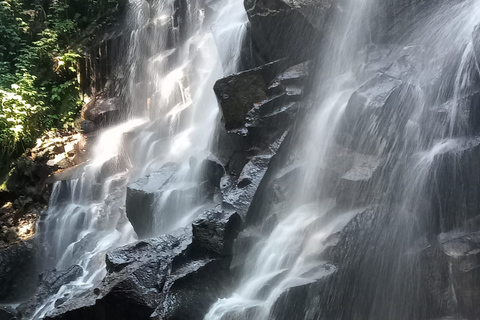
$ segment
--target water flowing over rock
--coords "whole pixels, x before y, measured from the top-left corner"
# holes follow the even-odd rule
[[[67,270],[63,271],[55,271],[57,270],[48,271],[40,275],[40,278],[38,282],[37,289],[33,297],[20,305],[17,309],[19,310],[23,317],[29,318],[33,316],[38,306],[43,304],[50,296],[57,294],[61,287],[73,281],[82,275],[83,271],[81,267],[76,264]],[[64,302],[61,297],[56,301],[60,304]]]
[[[90,91],[96,98],[84,111],[83,132],[94,142],[89,160],[54,185],[49,208],[40,221],[38,238],[40,278],[36,292],[16,309],[24,318],[41,319],[273,320],[338,319],[392,320],[459,319],[474,320],[480,317],[478,272],[480,263],[479,182],[480,82],[480,7],[477,0],[450,1],[398,0],[280,0],[160,1],[130,1],[122,36],[116,34],[97,50],[112,51],[117,40],[125,47],[106,69],[105,83]],[[1,268],[15,271],[11,279],[0,269],[0,280],[9,286],[0,288],[0,299],[17,291],[19,271],[34,252],[29,243],[22,243],[0,254],[10,253]],[[16,312],[6,308],[4,314],[8,317]],[[29,187],[28,183],[17,187],[20,191]]]
[[[480,24],[475,27],[475,28],[472,35],[472,39],[473,43],[474,53],[476,57],[477,64],[480,64],[479,62],[480,60]]]
[[[178,169],[178,165],[174,163],[168,163],[155,172],[134,182],[127,187],[126,208],[126,213],[139,238],[145,238],[149,236],[154,232],[153,227],[154,217],[155,211],[153,207],[155,200],[155,192],[159,191],[168,181]]]
[[[290,57],[299,62],[310,58],[315,45],[325,34],[328,29],[328,20],[335,6],[333,1],[329,0],[311,1],[288,1],[246,0],[245,5],[252,30],[252,38],[262,57],[267,61],[273,61],[280,58],[286,57]]]
[[[232,245],[241,224],[240,217],[236,213],[216,212],[209,212],[194,222],[191,229],[178,230],[179,236],[164,236],[141,241],[108,253],[106,257],[106,266],[108,273],[102,283],[92,290],[84,292],[81,296],[59,302],[55,310],[47,319],[83,319],[87,318],[104,319],[129,319],[133,317],[140,319],[185,319],[185,317],[195,317],[201,320],[213,302],[225,295],[231,276],[228,268]]]
[[[479,246],[480,236],[478,231],[474,232],[458,231],[440,235],[440,240],[450,271],[450,282],[452,285],[461,315],[468,319],[479,317],[479,311],[476,303],[478,296],[477,280],[479,276],[478,271],[480,264],[480,259],[478,251]]]

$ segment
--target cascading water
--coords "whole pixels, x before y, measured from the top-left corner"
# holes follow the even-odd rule
[[[260,228],[261,240],[249,251],[240,276],[240,284],[230,298],[218,300],[204,319],[210,320],[263,319],[425,319],[462,313],[461,304],[450,286],[439,285],[446,276],[441,265],[431,266],[425,260],[427,250],[438,247],[435,235],[461,226],[473,214],[468,213],[475,205],[465,203],[463,198],[455,201],[456,209],[447,203],[452,199],[437,199],[446,193],[443,179],[450,178],[464,190],[474,189],[474,183],[463,186],[469,178],[455,173],[463,151],[476,142],[467,136],[475,133],[471,108],[466,101],[474,94],[479,75],[471,41],[474,28],[480,21],[480,4],[476,1],[449,2],[430,10],[419,21],[398,22],[389,44],[365,46],[370,42],[368,27],[375,1],[347,1],[341,17],[336,18],[329,44],[323,48],[320,74],[313,100],[322,101],[308,131],[297,140],[303,147],[296,153],[304,164],[301,173],[291,185],[292,195],[288,205],[272,205],[267,225],[279,219],[272,232],[266,227]],[[436,283],[425,283],[427,273],[435,274]],[[245,232],[259,232],[254,226]],[[458,211],[454,216],[443,216]],[[338,169],[346,163],[347,169]]]
[[[194,218],[196,212],[214,204],[200,201],[203,197],[198,178],[202,171],[202,160],[207,158],[217,118],[217,102],[212,89],[215,81],[225,73],[234,72],[239,58],[246,16],[241,7],[243,1],[231,0],[220,1],[208,7],[197,1],[153,1],[131,0],[127,21],[130,34],[125,66],[118,66],[119,70],[127,80],[123,92],[128,108],[125,122],[108,128],[99,134],[91,153],[92,157],[83,168],[78,168],[72,180],[57,182],[53,190],[48,211],[39,224],[39,240],[44,249],[43,269],[65,270],[75,265],[81,266],[81,275],[75,281],[63,286],[57,294],[49,299],[31,318],[41,318],[54,307],[55,299],[70,296],[99,282],[105,274],[105,252],[134,241],[137,237],[125,213],[125,203],[127,186],[134,181],[157,170],[167,167],[174,167],[174,171],[168,181],[155,189],[155,217],[149,223],[152,227],[145,236],[160,235],[184,226]]]
[[[369,0],[348,1],[345,9],[347,13],[335,22],[336,31],[332,33],[328,46],[321,51],[326,55],[322,79],[335,79],[327,82],[331,84],[322,88],[322,94],[327,97],[322,103],[304,138],[307,143],[299,152],[299,158],[308,161],[294,185],[295,195],[292,203],[281,210],[278,224],[272,232],[256,245],[247,258],[241,284],[231,298],[218,301],[210,310],[204,319],[268,319],[272,317],[271,310],[279,296],[288,288],[312,282],[334,271],[334,266],[319,260],[317,254],[321,252],[322,244],[330,235],[340,230],[354,216],[355,211],[345,210],[332,219],[331,212],[335,203],[329,199],[317,200],[323,189],[328,187],[321,177],[322,167],[328,156],[328,151],[332,145],[336,129],[340,121],[355,83],[355,70],[359,62],[355,57],[357,51],[365,45],[368,38],[366,26],[373,1]],[[324,220],[323,224],[315,226],[320,220]]]

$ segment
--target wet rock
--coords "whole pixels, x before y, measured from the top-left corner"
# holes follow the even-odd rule
[[[332,0],[312,1],[297,1],[283,0],[279,1],[259,0],[246,0],[245,5],[252,30],[252,38],[255,45],[258,49],[261,57],[266,61],[271,61],[281,58],[290,56],[297,61],[303,61],[308,59],[314,50],[310,50],[318,44],[325,34],[329,24],[329,17],[333,17],[333,11],[335,7]]]
[[[35,268],[34,264],[35,258],[35,250],[32,240],[28,241],[22,241],[0,250],[0,301],[14,301],[30,294],[34,289],[36,281],[35,280]]]
[[[474,52],[476,59],[478,65],[480,65],[480,24],[475,27],[475,28],[472,35],[473,39]]]
[[[305,93],[305,87],[308,82],[309,75],[308,68],[310,63],[306,62],[290,67],[285,67],[292,61],[281,60],[219,80],[215,85],[215,91],[222,111],[226,129],[246,136],[250,130],[244,128],[271,126],[286,126],[291,123],[296,114],[298,106],[292,102],[298,102]]]
[[[154,219],[155,210],[152,206],[154,203],[155,197],[155,193],[162,188],[178,169],[178,165],[173,163],[168,163],[157,171],[132,183],[127,187],[126,208],[127,216],[134,228],[137,234],[141,238],[145,238],[151,235]]]
[[[121,118],[121,114],[123,107],[123,101],[119,98],[110,98],[98,97],[91,102],[87,105],[84,111],[84,119],[94,122],[95,126],[102,127],[118,122]]]
[[[231,283],[231,277],[228,268],[228,261],[221,259],[209,259],[205,260],[194,261],[172,272],[166,286],[168,289],[165,299],[163,303],[152,316],[151,319],[166,320],[182,320],[186,319],[199,320],[203,319],[211,306],[215,302],[220,298],[224,298],[229,294],[229,290]]]
[[[371,207],[363,210],[356,215],[340,232],[334,235],[330,239],[326,239],[335,245],[327,251],[325,257],[339,266],[343,264],[341,263],[347,259],[358,257],[357,255],[349,257],[348,253],[353,251],[360,250],[361,247],[376,228],[378,228],[379,220],[378,213],[375,207]],[[332,242],[332,238],[336,238],[336,240]]]
[[[97,130],[97,127],[93,121],[89,120],[84,120],[83,122],[82,120],[80,127],[81,125],[81,132],[85,134],[89,134]]]
[[[405,54],[395,61],[382,72],[391,77],[404,81],[411,81],[413,76],[417,75],[417,78],[421,70],[421,66],[420,62],[416,59],[414,55]],[[418,78],[414,80],[418,81]]]
[[[216,135],[214,135],[215,139],[213,142],[216,157],[224,164],[226,173],[232,176],[238,176],[241,172],[244,165],[248,162],[247,157],[248,141],[247,137],[235,134],[228,133],[224,126],[218,126]]]
[[[312,67],[312,62],[308,61],[293,66],[284,71],[275,77],[270,83],[268,88],[272,94],[280,94],[284,93],[289,96],[296,97],[300,98],[304,91],[303,87],[304,87],[309,79],[310,73],[309,69]]]
[[[240,230],[242,222],[240,216],[236,213],[232,212],[218,211],[213,210],[207,212],[200,218],[195,221],[192,225],[193,240],[192,241],[192,249],[197,255],[203,252],[207,256],[211,255],[223,257],[232,255],[232,248],[234,239],[236,238]]]
[[[434,156],[432,167],[427,185],[430,185],[432,204],[432,225],[436,227],[437,233],[446,232],[460,226],[468,219],[477,215],[480,204],[480,200],[476,191],[478,181],[480,178],[480,168],[477,160],[480,155],[480,137],[466,139],[461,139],[444,141],[442,150]]]
[[[191,238],[186,231],[184,235],[176,237],[168,235],[139,242],[123,247],[108,253],[106,258],[108,274],[95,290],[88,291],[63,303],[50,313],[45,319],[96,319],[100,320],[127,319],[148,319],[162,301],[162,291],[172,268],[172,260],[185,251],[191,242]]]
[[[375,193],[376,189],[374,187],[381,177],[383,165],[385,161],[382,157],[357,154],[354,155],[352,168],[340,177],[338,191],[338,196],[337,200],[344,204],[349,204],[362,205],[374,203],[378,199],[378,195]]]
[[[408,116],[416,106],[418,101],[418,90],[413,86],[404,83],[400,80],[383,74],[377,76],[369,81],[352,94],[347,106],[337,141],[344,146],[361,153],[368,154],[378,154],[379,151],[390,151],[396,148],[401,149],[404,142],[400,138],[407,125],[408,120]]]
[[[275,75],[275,71],[279,66],[280,62],[276,61],[257,68],[226,77],[217,81],[214,86],[214,90],[220,105],[221,110],[226,129],[230,131],[244,127],[245,119],[247,112],[253,107],[254,103],[258,103],[267,99],[267,88],[268,84]]]
[[[432,244],[424,244],[418,258],[419,268],[421,268],[421,274],[419,278],[424,297],[426,306],[429,306],[428,311],[432,318],[447,315],[455,314],[456,305],[454,293],[451,286],[449,265],[441,246],[437,241]]]
[[[252,128],[270,128],[275,129],[288,128],[293,122],[299,110],[299,104],[292,101],[292,97],[282,93],[281,95],[274,97],[256,104],[254,106],[246,115],[245,127],[249,129],[249,133],[253,131]]]
[[[247,229],[239,234],[235,240],[233,246],[233,257],[230,266],[231,270],[236,273],[242,270],[245,264],[247,256],[258,242],[262,239],[260,235],[256,233],[249,229]]]
[[[62,286],[75,280],[83,274],[83,268],[77,265],[74,265],[67,270],[61,271],[54,270],[48,271],[40,275],[40,277],[36,291],[33,297],[20,305],[17,309],[21,312],[22,316],[28,318],[32,316],[38,307],[42,305],[48,298],[57,293]]]
[[[219,188],[221,177],[225,174],[225,170],[219,159],[211,155],[201,163],[201,181],[207,181],[210,187],[214,189]]]
[[[253,198],[268,168],[271,159],[273,155],[264,155],[255,157],[246,164],[241,174],[237,180],[231,177],[223,177],[221,183],[221,187],[223,198],[223,207],[234,209],[240,216],[245,217],[251,204]]]
[[[480,231],[468,232],[457,230],[439,236],[439,240],[441,244],[450,269],[450,282],[452,285],[457,303],[458,312],[467,319],[475,319],[480,317],[480,311],[478,308],[478,302],[480,298],[480,293],[478,289],[480,278]]]
[[[210,212],[195,222],[192,229],[188,228],[176,230],[175,235],[167,235],[138,242],[107,253],[106,257],[107,275],[97,287],[67,299],[61,298],[56,307],[45,319],[88,319],[97,320],[130,319],[202,319],[212,304],[220,298],[224,298],[228,293],[227,289],[232,280],[229,270],[229,259],[219,257],[229,254],[232,240],[238,227],[238,216],[234,213]],[[215,254],[218,258],[208,257]]]
[[[0,320],[16,320],[20,318],[18,313],[14,308],[6,306],[0,306]]]
[[[323,309],[322,305],[325,301],[324,296],[328,296],[328,288],[329,282],[336,269],[333,265],[327,263],[318,267],[322,269],[323,277],[314,281],[310,281],[309,283],[289,288],[280,295],[272,308],[271,314],[275,319],[282,320],[301,320],[326,319],[322,314]]]
[[[327,248],[323,254],[324,258],[334,263],[338,269],[332,276],[328,295],[323,297],[321,304],[325,303],[321,319],[331,319],[336,317],[352,318],[354,314],[364,319],[373,314],[381,320],[388,314],[395,314],[395,319],[404,319],[407,313],[413,318],[424,318],[432,319],[453,313],[454,298],[449,287],[449,269],[439,244],[422,237],[410,243],[403,238],[399,241],[392,236],[396,231],[407,235],[412,226],[402,224],[402,217],[397,216],[405,212],[393,206],[373,206],[359,212],[340,232],[329,237],[325,244]],[[407,295],[415,298],[409,301],[408,311],[401,308],[396,302]],[[382,273],[382,270],[391,270],[397,268],[397,274]],[[337,308],[343,301],[351,301],[345,308]],[[404,282],[407,277],[413,281]],[[340,285],[343,290],[335,290]],[[395,292],[389,289],[396,287]]]
[[[271,189],[274,193],[274,197],[273,201],[277,203],[281,203],[286,200],[293,196],[293,191],[291,187],[292,183],[301,171],[301,167],[302,163],[299,161],[294,161],[281,169],[275,176],[272,181],[272,185]]]
[[[478,91],[473,93],[462,99],[461,104],[462,102],[465,104],[463,108],[461,106],[461,110],[465,110],[464,114],[466,114],[467,118],[465,122],[468,123],[470,128],[469,133],[473,133],[476,134],[480,133],[480,91]]]

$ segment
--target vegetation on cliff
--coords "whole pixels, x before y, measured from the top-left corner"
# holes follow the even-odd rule
[[[116,17],[118,0],[0,0],[0,173],[5,173],[12,159],[20,155],[26,148],[30,147],[45,130],[71,126],[80,111],[83,98],[79,89],[78,63],[82,56],[82,45],[88,42],[98,28],[111,23]]]

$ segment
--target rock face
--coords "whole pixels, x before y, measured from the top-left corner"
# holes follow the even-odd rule
[[[300,62],[311,58],[312,48],[319,43],[324,36],[328,28],[329,18],[333,15],[334,5],[334,1],[330,0],[310,1],[297,1],[283,0],[279,1],[259,0],[246,0],[245,5],[252,30],[252,39],[262,58],[266,61],[272,61],[286,57],[290,57]]]
[[[18,316],[18,314],[14,308],[10,307],[4,307],[0,306],[0,320],[16,320]]]
[[[474,51],[477,63],[478,64],[480,64],[480,24],[476,26],[474,31],[472,35],[473,39]]]
[[[476,191],[477,179],[480,178],[480,168],[477,160],[480,155],[480,138],[476,137],[465,140],[451,141],[445,151],[437,155],[434,160],[433,165],[435,169],[431,174],[430,182],[435,182],[432,192],[432,212],[437,214],[435,221],[439,232],[446,232],[461,226],[467,220],[477,215],[480,203]]]
[[[32,298],[20,305],[17,309],[21,313],[23,318],[29,318],[33,315],[37,308],[43,304],[49,297],[57,293],[62,286],[75,280],[83,274],[83,270],[79,265],[75,265],[64,271],[55,271],[57,270],[48,271],[40,275],[40,278],[37,285],[36,291]]]
[[[480,293],[478,289],[480,276],[480,253],[478,248],[480,247],[480,231],[471,232],[465,231],[461,232],[457,231],[440,235],[440,242],[450,270],[450,279],[458,306],[457,307],[463,317],[470,319],[475,319],[480,316],[480,312],[477,302],[480,298]]]
[[[241,222],[237,213],[211,212],[194,222],[192,229],[179,230],[177,236],[167,235],[138,242],[106,254],[106,262],[108,274],[98,287],[77,297],[56,303],[56,308],[46,319],[184,319],[202,319],[213,302],[226,295],[231,278],[228,266],[232,243],[240,227]]]
[[[415,107],[415,90],[398,79],[383,74],[373,78],[355,92],[353,93],[347,106],[346,114],[342,131],[343,135],[340,139],[340,143],[345,146],[361,153],[370,154],[380,151],[397,147],[398,142],[394,133],[399,133],[402,129],[402,122],[411,111],[403,106],[408,106]]]
[[[33,290],[36,282],[35,279],[35,267],[34,263],[35,257],[35,249],[32,241],[20,242],[0,251],[0,283],[2,284],[0,288],[0,301],[8,301],[12,302],[25,297],[27,295]]]
[[[236,239],[242,223],[240,216],[236,213],[228,213],[221,211],[209,211],[204,214],[204,217],[198,219],[192,224],[193,244],[193,249],[197,254],[202,253],[213,256],[226,257],[231,256],[232,252],[233,241]]]
[[[246,116],[249,110],[252,109],[255,103],[259,103],[267,99],[267,84],[272,79],[272,75],[280,63],[277,61],[257,68],[224,78],[216,82],[214,89],[218,100],[219,100],[226,129],[230,130],[242,128],[245,123]]]
[[[91,121],[87,124],[86,122],[82,123],[82,127],[88,131],[92,132],[99,128],[107,126],[115,123],[119,121],[122,117],[123,103],[121,99],[115,97],[109,98],[101,96],[97,96],[91,103],[85,106],[83,113],[84,119],[87,121]]]
[[[309,61],[288,68],[291,61],[279,60],[254,69],[245,71],[219,80],[214,87],[221,109],[225,126],[228,131],[233,131],[246,135],[246,127],[253,128],[267,126],[271,124],[288,124],[295,114],[296,108],[290,105],[301,100],[309,79]],[[285,120],[281,118],[289,114]],[[288,113],[294,112],[293,116]]]
[[[109,253],[106,258],[108,274],[104,280],[97,289],[86,292],[79,298],[67,301],[56,308],[46,319],[147,319],[160,302],[160,292],[165,282],[174,256],[184,250],[188,244],[187,240],[170,236],[140,242]]]
[[[152,234],[154,225],[154,216],[155,210],[153,207],[155,199],[155,192],[159,191],[168,181],[178,169],[178,165],[174,163],[168,163],[157,171],[130,184],[127,189],[126,208],[127,216],[132,224],[137,234],[141,238],[145,238]]]
[[[269,166],[285,140],[298,112],[300,98],[303,94],[308,73],[307,63],[290,67],[287,63],[283,65],[279,63],[246,72],[263,78],[262,90],[269,101],[256,105],[251,102],[242,101],[243,105],[227,106],[228,101],[223,103],[222,108],[239,108],[243,110],[235,129],[223,134],[222,141],[238,141],[238,147],[230,149],[229,154],[221,154],[218,158],[210,157],[201,163],[200,179],[206,184],[207,194],[220,192],[220,208],[208,211],[193,222],[191,229],[177,230],[174,234],[146,240],[121,248],[107,254],[106,262],[108,274],[98,287],[79,296],[58,301],[55,310],[45,319],[179,319],[203,319],[209,308],[217,299],[229,295],[232,278],[230,262],[234,240],[241,229],[242,223],[256,197],[260,198]],[[158,171],[133,183],[128,187],[126,204],[128,217],[140,237],[148,237],[151,232],[153,213],[152,206],[155,193],[161,192],[162,188],[175,173],[178,168],[176,164],[168,164]],[[230,77],[225,83],[234,87],[238,79],[244,78],[245,72]],[[243,86],[257,86],[256,82],[240,81]],[[221,91],[217,85],[217,97],[222,98]],[[262,132],[263,139],[256,138],[257,132]],[[228,159],[225,168],[220,159]],[[245,160],[233,161],[235,157]],[[196,165],[192,159],[192,166]]]
[[[177,164],[169,163],[157,171],[130,184],[127,190],[126,207],[127,215],[141,241],[106,253],[106,277],[95,287],[77,295],[60,297],[46,319],[97,320],[124,319],[201,320],[215,301],[231,295],[236,272],[241,268],[250,249],[275,228],[293,192],[292,183],[304,164],[292,150],[302,126],[295,126],[298,117],[306,117],[304,111],[315,64],[312,55],[329,28],[334,11],[342,9],[342,1],[324,0],[245,0],[245,6],[250,22],[247,52],[255,54],[245,65],[262,65],[219,80],[214,88],[222,114],[224,128],[219,128],[213,154],[199,164],[191,159],[191,167],[200,168],[201,203],[208,202],[215,208],[204,212],[188,227],[153,239],[156,208],[155,199],[174,178],[179,169]],[[325,251],[312,253],[318,261],[315,271],[322,275],[289,288],[280,294],[272,309],[271,317],[278,320],[385,319],[419,319],[478,318],[480,247],[479,225],[464,227],[465,220],[477,218],[480,205],[476,191],[480,176],[478,164],[480,139],[475,137],[445,140],[447,147],[432,157],[432,171],[427,176],[428,196],[415,216],[416,222],[424,219],[432,225],[417,240],[409,237],[415,233],[405,227],[426,228],[421,223],[407,223],[409,204],[394,202],[405,195],[388,188],[405,178],[397,174],[385,179],[385,173],[397,168],[401,173],[415,155],[405,138],[414,130],[424,130],[408,117],[419,105],[419,92],[441,85],[434,79],[412,79],[423,67],[408,50],[421,50],[417,48],[396,48],[393,44],[370,48],[364,65],[358,66],[367,81],[351,95],[329,156],[319,170],[329,189],[318,198],[335,197],[336,208],[327,214],[333,217],[340,210],[357,210],[348,224],[321,244]],[[94,133],[100,126],[112,124],[121,118],[122,101],[100,96],[85,110],[82,131],[87,134]],[[67,271],[45,273],[34,297],[18,308],[26,316],[62,285],[78,277],[82,270],[76,265]],[[375,23],[382,24],[384,19],[400,22],[417,14],[412,8],[427,8],[436,1],[414,0],[389,0],[381,3]],[[425,123],[439,126],[431,133],[434,138],[445,138],[451,98],[447,94],[438,106],[428,108],[418,117],[433,119]],[[474,89],[463,98],[461,115],[475,131],[480,128],[479,95]],[[173,22],[178,28],[188,13],[186,1],[175,1],[176,12]],[[257,294],[265,297],[285,273],[280,273]],[[473,33],[475,55],[480,60],[480,26]],[[375,41],[382,41],[393,30],[386,28],[370,35]],[[18,249],[7,261],[11,264],[24,263],[22,251]],[[0,296],[15,289],[11,278],[4,278],[10,289],[0,288]],[[172,191],[172,202],[182,201],[185,194]],[[244,316],[255,320],[256,311],[253,307]],[[472,133],[455,129],[454,137]],[[414,301],[400,300],[393,290]],[[402,52],[397,56],[390,53],[396,50]]]

